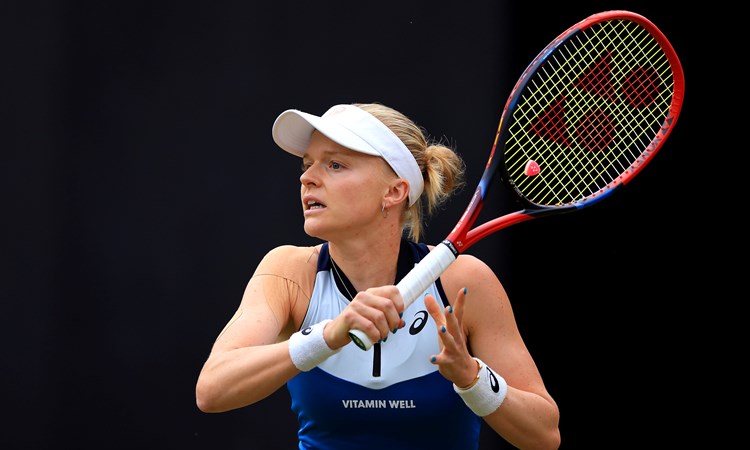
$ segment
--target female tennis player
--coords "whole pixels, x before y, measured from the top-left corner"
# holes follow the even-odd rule
[[[298,439],[300,449],[478,449],[481,419],[507,442],[520,449],[555,449],[560,447],[559,412],[519,332],[509,300],[496,274],[478,258],[464,253],[407,309],[396,283],[433,248],[420,242],[424,218],[432,214],[463,182],[464,163],[452,149],[430,139],[419,126],[399,112],[380,104],[336,104],[320,117],[293,109],[282,112],[273,125],[273,138],[280,148],[302,159],[301,200],[305,232],[323,242],[313,247],[286,245],[268,251],[250,279],[238,309],[220,333],[196,383],[197,408],[205,412],[222,412],[255,404],[286,384],[292,398],[291,408],[299,420]],[[360,330],[375,344],[366,351],[351,342],[350,330]]]

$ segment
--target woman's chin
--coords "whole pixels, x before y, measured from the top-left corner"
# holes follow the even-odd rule
[[[312,237],[323,239],[323,231],[315,219],[307,219],[306,217],[304,224],[304,230],[306,234]]]

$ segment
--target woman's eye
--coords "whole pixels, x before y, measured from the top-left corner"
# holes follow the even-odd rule
[[[342,166],[340,163],[333,161],[331,162],[330,162],[329,166],[333,169],[337,170],[342,168]]]

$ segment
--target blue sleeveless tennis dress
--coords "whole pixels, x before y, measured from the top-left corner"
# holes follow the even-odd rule
[[[297,416],[299,424],[299,449],[312,450],[376,449],[381,450],[408,449],[472,450],[478,448],[481,419],[468,408],[454,391],[451,383],[440,374],[436,365],[430,364],[430,356],[440,352],[435,324],[426,310],[423,299],[428,292],[447,305],[446,298],[439,279],[404,312],[405,327],[389,335],[386,342],[373,345],[367,352],[352,343],[309,372],[302,372],[287,382],[287,387],[291,395],[291,409]],[[332,268],[327,243],[322,246],[318,259],[316,279],[308,311],[300,329],[327,319],[334,319],[349,303],[344,286],[338,286]],[[403,240],[399,254],[398,275],[399,280],[430,251],[426,245]],[[343,278],[350,292],[355,292],[349,281]]]

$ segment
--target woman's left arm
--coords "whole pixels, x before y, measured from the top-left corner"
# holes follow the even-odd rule
[[[471,255],[461,255],[440,278],[447,294],[458,293],[451,301],[451,306],[442,311],[432,297],[426,301],[430,314],[437,323],[442,346],[441,353],[435,356],[434,363],[440,365],[440,372],[458,387],[457,392],[466,392],[459,388],[469,389],[478,380],[479,368],[475,356],[498,376],[504,396],[499,407],[490,413],[480,412],[487,424],[508,442],[520,449],[556,449],[560,447],[559,411],[556,403],[545,387],[541,375],[520,334],[509,299],[501,283],[489,266]],[[484,387],[478,386],[472,390],[475,394],[461,397],[480,400],[474,411],[493,409],[497,400],[489,397],[490,393],[475,392]],[[490,376],[483,367],[481,376]],[[445,332],[441,331],[444,324]]]

